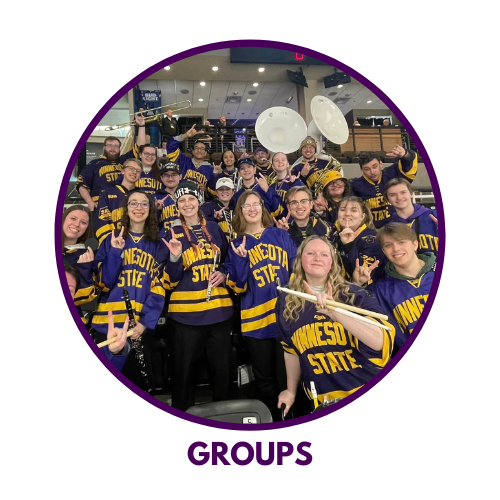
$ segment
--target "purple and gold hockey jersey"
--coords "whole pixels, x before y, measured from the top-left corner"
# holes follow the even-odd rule
[[[290,183],[288,176],[285,180],[281,181],[277,181],[269,187],[269,190],[273,190],[276,194],[279,200],[280,205],[280,209],[278,215],[279,218],[286,217],[288,214],[288,209],[285,202],[286,193],[293,187],[305,186],[301,180],[297,179]]]
[[[231,207],[231,202],[226,210],[225,208],[225,215],[223,219],[216,219],[213,212],[222,210],[224,207],[220,201],[216,200],[210,200],[212,201],[205,202],[200,208],[207,221],[212,221],[218,224],[221,229],[225,235],[228,242],[237,235],[233,234],[230,234],[230,225],[232,221],[232,217],[233,211],[230,207]]]
[[[121,220],[123,213],[121,206],[124,199],[128,191],[123,185],[117,185],[115,186],[111,186],[102,191],[98,203],[98,207],[96,210],[97,216],[93,218],[93,222],[94,230],[100,246],[107,236],[109,236],[114,229],[121,229]]]
[[[188,226],[191,239],[197,246],[192,246],[189,241],[182,225],[175,225],[173,229],[177,238],[182,244],[182,254],[180,259],[175,262],[170,262],[170,253],[167,247],[163,243],[158,254],[158,260],[163,270],[163,283],[166,290],[173,290],[170,297],[168,312],[169,317],[178,322],[189,325],[206,325],[218,323],[229,319],[233,313],[232,301],[224,283],[212,289],[210,302],[206,300],[207,296],[208,282],[214,262],[214,254],[212,248],[202,231],[200,225]],[[227,252],[227,240],[219,226],[215,222],[207,221],[206,226],[216,250],[219,254],[217,270],[225,273],[224,262]],[[162,230],[161,235],[168,241],[172,240],[171,231]]]
[[[248,191],[252,191],[259,194],[263,201],[266,209],[271,215],[271,216],[276,217],[280,213],[281,209],[280,200],[275,190],[271,190],[270,187],[267,192],[263,190],[257,181],[249,189],[243,186],[235,193],[231,201],[235,207],[239,198],[244,192]]]
[[[292,174],[299,177],[299,178],[314,194],[314,186],[318,179],[321,174],[328,163],[328,161],[316,158],[315,159],[308,161],[312,168],[310,169],[309,173],[304,176],[301,175],[301,172],[306,162],[305,160],[293,166],[292,170]]]
[[[96,260],[98,267],[98,284],[102,291],[91,326],[100,333],[107,333],[108,325],[108,311],[112,311],[115,327],[122,328],[128,313],[123,298],[123,287],[127,288],[136,320],[152,331],[156,326],[165,302],[165,291],[158,276],[158,267],[156,259],[156,254],[160,243],[150,241],[145,239],[143,234],[129,233],[125,240],[125,247],[121,250],[111,246],[111,238],[106,238],[96,254]]]
[[[376,183],[364,176],[351,179],[351,186],[352,194],[363,199],[372,212],[375,227],[379,228],[386,224],[390,215],[388,208],[389,204],[385,199],[383,194],[386,183],[390,180],[396,178],[404,178],[411,183],[416,177],[418,166],[418,161],[416,153],[412,151],[408,151],[410,158],[406,159],[401,158],[398,162],[382,169],[382,174],[380,180]]]
[[[286,294],[280,294],[278,305],[279,326],[278,339],[287,353],[298,356],[303,379],[310,397],[310,383],[314,381],[320,404],[324,401],[326,396],[329,400],[348,396],[364,385],[386,365],[390,358],[394,341],[394,328],[390,323],[365,316],[376,324],[382,324],[392,329],[383,331],[383,345],[381,351],[375,351],[361,342],[340,323],[323,314],[318,313],[314,304],[306,302],[304,311],[300,313],[297,321],[289,323],[283,317]],[[349,291],[355,294],[354,305],[375,312],[382,312],[376,300],[371,294],[352,284]]]
[[[392,264],[388,262],[386,266],[386,275],[385,279],[375,282],[368,288],[377,298],[382,308],[396,328],[396,339],[395,344],[399,348],[410,335],[415,327],[428,298],[434,277],[436,258],[434,254],[430,252],[417,255],[425,264],[416,278],[412,279],[398,274]]]
[[[201,164],[198,164],[191,158],[181,152],[179,147],[182,141],[176,140],[181,136],[177,136],[177,138],[170,139],[167,144],[167,151],[169,160],[178,164],[181,169],[182,180],[188,180],[200,186],[206,187],[208,183],[214,175],[213,166],[204,160]]]
[[[296,247],[286,231],[272,227],[268,227],[261,233],[257,235],[246,235],[246,249],[248,253],[245,258],[238,256],[230,247],[226,264],[228,286],[241,295],[241,329],[242,335],[262,339],[276,337],[277,328],[276,305],[278,293],[276,287],[276,281],[277,277],[282,284],[287,283],[291,275],[296,254]],[[242,237],[238,237],[234,242],[234,246],[238,247],[242,242]]]
[[[173,196],[168,193],[163,193],[152,196],[155,201],[159,199],[163,200],[163,207],[161,210],[157,210],[160,229],[164,229],[169,230],[173,224],[175,220],[179,219],[179,212],[176,204],[174,200]]]
[[[437,220],[437,215],[436,211],[418,204],[414,204],[414,213],[406,219],[399,217],[392,206],[390,209],[391,215],[387,222],[397,222],[406,224],[414,230],[417,235],[419,243],[418,253],[433,252],[436,256],[438,252],[438,244],[439,240],[438,235],[438,225],[431,219],[430,215],[433,215]]]
[[[81,187],[87,188],[94,202],[98,201],[101,191],[112,185],[119,183],[118,178],[122,171],[122,165],[128,158],[138,158],[138,147],[137,143],[132,150],[120,156],[116,162],[110,162],[103,156],[88,163],[83,169],[77,180],[76,187],[77,191]]]

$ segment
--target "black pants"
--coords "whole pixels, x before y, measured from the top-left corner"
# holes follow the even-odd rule
[[[231,340],[232,318],[222,322],[211,325],[188,325],[172,320],[174,336],[173,347],[173,359],[174,371],[173,376],[172,407],[184,411],[195,404],[194,389],[197,364],[206,348],[213,390],[213,401],[219,401],[228,399],[229,395],[231,372]]]
[[[280,344],[274,339],[258,339],[250,337],[244,337],[246,346],[251,358],[255,385],[255,394],[256,398],[262,401],[270,410],[274,420],[276,421],[281,419],[280,412],[277,406],[279,393],[286,388],[286,371],[284,361],[284,352]]]

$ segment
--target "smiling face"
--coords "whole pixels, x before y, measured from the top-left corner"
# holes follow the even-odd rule
[[[131,194],[128,200],[128,216],[132,222],[137,223],[145,222],[149,214],[149,201],[147,196],[143,193],[138,192]]]
[[[301,153],[304,158],[304,159],[309,160],[313,159],[314,156],[316,152],[316,148],[314,146],[310,145],[307,145],[302,148]]]
[[[277,174],[287,170],[289,167],[289,163],[286,155],[282,153],[276,153],[273,158],[273,168]]]
[[[199,161],[204,159],[206,155],[206,147],[204,143],[198,142],[196,144],[195,142],[192,152],[192,154],[195,159]]]
[[[157,154],[156,153],[156,148],[152,146],[147,146],[149,147],[144,147],[143,151],[140,156],[140,158],[142,162],[145,167],[151,167],[155,163]]]
[[[242,206],[242,213],[244,218],[247,223],[254,224],[262,221],[262,203],[256,195],[251,194],[246,198],[245,202]]]
[[[345,185],[343,181],[339,179],[334,181],[333,181],[328,184],[327,187],[328,194],[335,200],[337,200],[341,199],[344,193],[345,189]]]
[[[314,239],[307,244],[303,250],[301,262],[308,281],[311,277],[316,278],[324,278],[325,280],[332,266],[333,261],[330,249],[326,243],[319,239]]]
[[[339,206],[338,215],[338,221],[341,227],[344,228],[348,227],[354,231],[355,231],[362,225],[365,217],[362,208],[359,203],[355,202],[347,201],[349,202],[344,202]]]
[[[164,185],[170,190],[176,189],[180,181],[181,177],[180,173],[178,173],[174,171],[166,171],[161,174],[161,179]]]
[[[131,162],[127,164],[127,165],[123,170],[124,180],[125,180],[130,183],[135,184],[136,181],[139,180],[142,173],[142,169],[140,165],[139,164],[134,162]]]
[[[418,248],[418,241],[412,241],[408,239],[399,240],[388,236],[384,236],[381,246],[384,253],[391,263],[392,262],[397,268],[404,269],[410,266],[414,259],[418,259],[416,252]]]
[[[76,242],[82,236],[83,236],[89,225],[89,216],[85,211],[81,210],[72,210],[66,217],[63,223],[63,231],[65,238],[65,243],[70,244],[74,244],[68,242]]]
[[[265,153],[264,151],[258,151],[258,152],[254,154],[254,159],[257,164],[261,166],[265,166],[268,163],[269,153]]]
[[[197,215],[199,207],[199,202],[197,197],[189,194],[187,194],[180,197],[177,201],[177,205],[180,212],[186,219],[191,219]]]
[[[309,219],[311,211],[313,207],[313,202],[309,198],[308,194],[303,191],[299,191],[289,196],[289,200],[287,205],[293,219],[302,227],[302,223],[301,225],[300,222],[305,222]]]
[[[234,153],[230,151],[226,151],[223,155],[223,163],[226,167],[231,169],[234,168],[235,163],[236,159]]]
[[[378,159],[374,159],[360,167],[362,172],[364,176],[373,182],[378,182],[381,176],[381,171],[382,163]]]
[[[120,156],[120,143],[116,140],[108,140],[104,145],[103,150],[103,154],[106,158],[109,161],[113,161],[111,162],[117,161]]]
[[[218,199],[222,202],[229,202],[234,194],[234,190],[227,187],[222,187],[216,190],[216,191]]]
[[[249,181],[255,177],[256,170],[255,166],[248,163],[242,163],[239,169],[239,174],[242,178],[243,180],[248,181]]]
[[[405,184],[399,184],[392,186],[387,189],[387,200],[396,208],[400,210],[404,210],[412,204],[412,195]]]

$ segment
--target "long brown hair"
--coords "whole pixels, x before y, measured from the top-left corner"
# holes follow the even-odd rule
[[[232,222],[232,229],[236,232],[238,236],[244,235],[246,231],[247,223],[243,215],[242,205],[243,205],[251,194],[257,197],[262,206],[262,213],[261,222],[264,228],[268,227],[273,226],[273,222],[272,218],[267,210],[264,205],[263,201],[261,197],[258,193],[251,190],[247,190],[239,198],[236,205]]]
[[[129,232],[130,224],[130,219],[128,213],[128,205],[129,199],[132,194],[139,193],[145,195],[149,204],[149,211],[148,216],[145,222],[144,231],[144,237],[149,240],[156,242],[159,241],[159,230],[157,214],[154,202],[151,196],[143,191],[137,189],[133,189],[127,193],[123,200],[121,207],[122,211],[121,225],[124,229],[123,237],[126,238]]]
[[[203,214],[199,208],[197,213],[200,226],[205,237],[211,246],[214,256],[216,252],[216,248],[212,241],[212,238],[206,227],[206,220]],[[195,242],[192,240],[190,232],[185,219],[179,209],[179,217],[185,234],[192,248],[196,250],[197,246]]]
[[[160,171],[158,164],[157,150],[156,146],[153,145],[149,143],[139,146],[139,155],[143,154],[144,149],[148,147],[154,149],[156,157],[155,156],[155,161],[152,166],[153,175],[154,179],[161,182]],[[144,167],[142,164],[143,168],[143,173],[144,171]]]
[[[365,224],[368,228],[372,229],[376,229],[373,223],[373,216],[371,211],[363,200],[364,199],[354,196],[349,196],[341,199],[339,203],[338,209],[340,213],[340,208],[350,202],[358,204],[362,213],[364,216],[361,225]]]
[[[63,253],[65,247],[64,243],[65,235],[63,229],[64,223],[68,215],[72,212],[78,210],[83,211],[88,214],[89,219],[89,223],[87,228],[85,232],[82,236],[78,238],[77,243],[83,243],[87,240],[91,238],[92,234],[91,223],[91,216],[90,211],[87,206],[79,205],[72,205],[63,212],[62,225],[61,229],[62,233],[62,245]]]
[[[288,287],[293,290],[307,293],[304,284],[307,281],[305,272],[302,266],[302,256],[307,245],[312,241],[319,239],[327,245],[332,259],[332,265],[328,273],[325,278],[325,288],[330,283],[332,287],[332,295],[334,300],[339,301],[345,301],[345,297],[351,305],[355,295],[349,292],[349,284],[342,276],[340,267],[333,247],[329,241],[325,238],[318,235],[313,235],[306,238],[301,244],[298,249],[290,281]],[[305,310],[305,300],[293,295],[287,295],[285,301],[284,317],[287,322],[297,321],[300,315]]]

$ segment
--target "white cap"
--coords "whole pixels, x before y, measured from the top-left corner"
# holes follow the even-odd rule
[[[216,190],[222,187],[225,187],[231,189],[235,189],[234,183],[233,183],[232,179],[225,177],[223,177],[219,179],[216,184]]]

